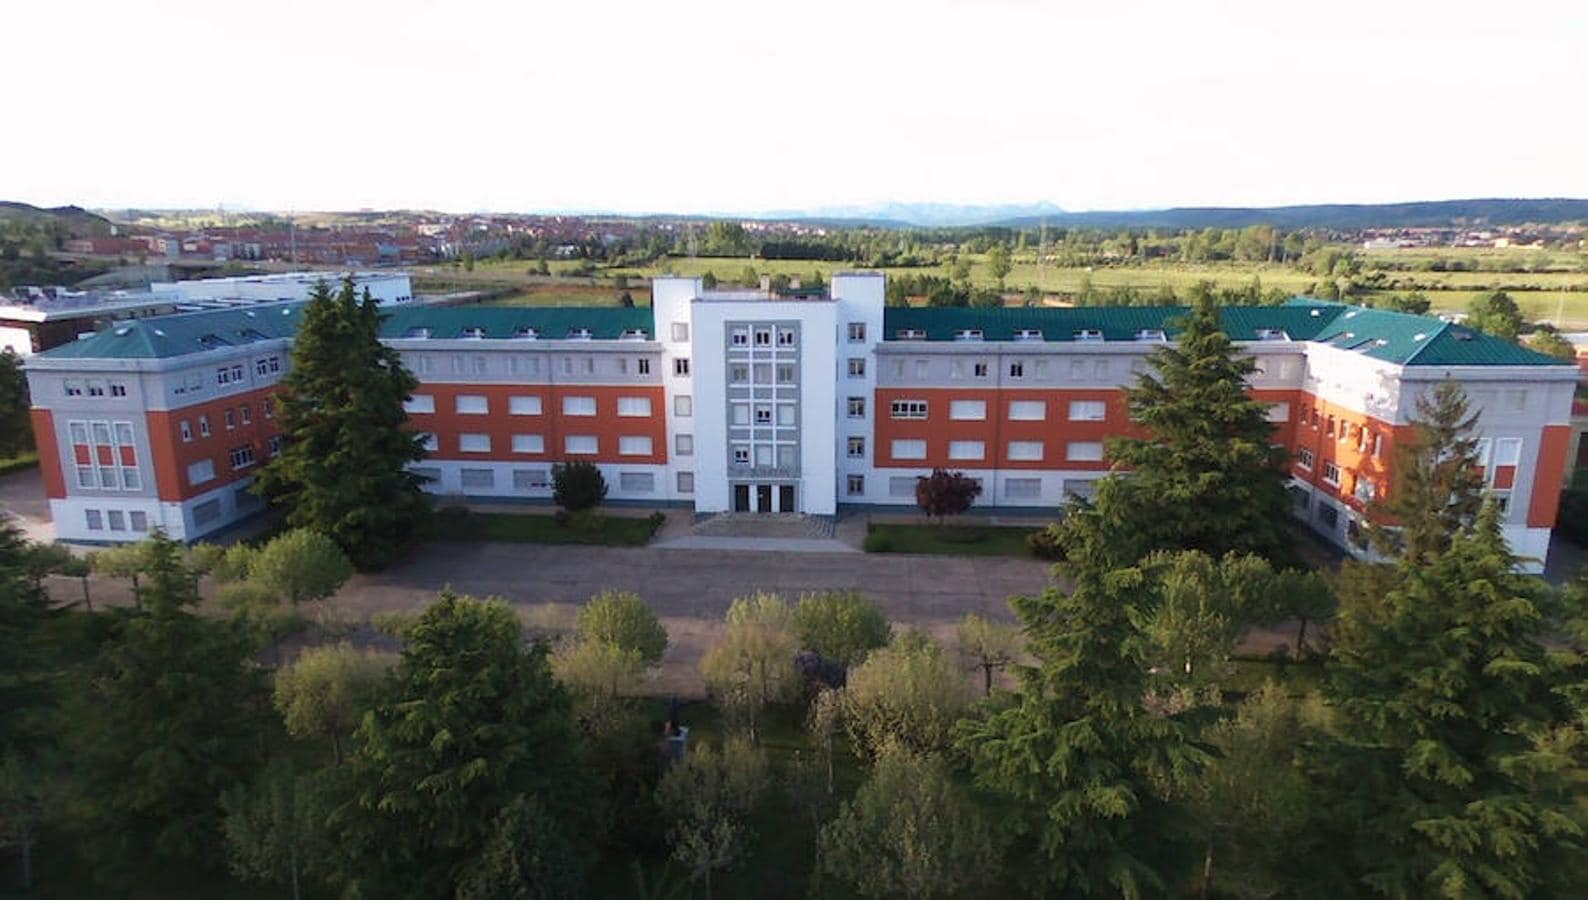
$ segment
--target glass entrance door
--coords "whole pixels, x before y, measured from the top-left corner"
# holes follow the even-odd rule
[[[795,512],[795,489],[793,485],[779,485],[779,502],[778,509],[782,512]]]
[[[746,484],[735,484],[733,487],[733,508],[735,512],[747,512],[751,511],[750,500],[750,486]]]

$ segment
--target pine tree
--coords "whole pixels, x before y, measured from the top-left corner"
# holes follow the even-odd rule
[[[1010,602],[1027,631],[1027,649],[1040,664],[1018,670],[1020,685],[1011,705],[982,720],[962,720],[955,730],[957,747],[970,758],[978,785],[1011,801],[1021,835],[1014,852],[1022,858],[1036,853],[1043,864],[1024,862],[1016,869],[1038,879],[1033,893],[1069,896],[1137,896],[1166,893],[1172,874],[1185,863],[1183,812],[1170,798],[1192,781],[1209,759],[1193,742],[1190,726],[1178,717],[1152,710],[1147,704],[1150,691],[1146,642],[1135,623],[1148,617],[1154,597],[1143,571],[1132,568],[1110,571],[1078,565],[1074,590],[1066,594],[1051,586],[1038,597],[1015,597]]]
[[[34,450],[34,440],[29,410],[30,404],[27,380],[21,368],[19,357],[8,348],[0,351],[0,458],[20,455]]]
[[[1212,294],[1204,290],[1197,294],[1176,343],[1159,348],[1149,359],[1157,373],[1144,373],[1126,392],[1132,419],[1148,432],[1147,436],[1115,438],[1109,442],[1109,458],[1130,474],[1104,480],[1093,503],[1080,505],[1059,529],[1062,545],[1091,544],[1088,552],[1100,554],[1110,566],[1127,566],[1154,550],[1199,550],[1217,559],[1230,552],[1253,553],[1278,562],[1289,558],[1285,527],[1292,503],[1285,489],[1284,451],[1273,446],[1273,425],[1267,421],[1267,405],[1246,395],[1246,379],[1255,371],[1256,361],[1239,353],[1221,327]]]
[[[1336,639],[1329,691],[1343,728],[1342,745],[1322,748],[1317,765],[1340,806],[1337,816],[1351,874],[1377,893],[1393,897],[1570,896],[1583,884],[1585,839],[1573,796],[1582,737],[1564,689],[1573,677],[1543,643],[1564,616],[1559,597],[1537,581],[1515,573],[1496,507],[1489,503],[1471,526],[1455,533],[1445,550],[1423,563],[1406,558],[1397,566],[1398,579],[1380,603],[1360,604],[1347,599]]]
[[[1410,564],[1425,564],[1448,547],[1453,535],[1473,521],[1482,506],[1483,474],[1478,467],[1477,440],[1471,435],[1477,419],[1458,383],[1442,381],[1430,394],[1416,398],[1416,412],[1410,421],[1414,437],[1397,448],[1389,494],[1374,505],[1375,518],[1386,520],[1369,527],[1369,536],[1376,550],[1387,556],[1400,556]]]
[[[285,377],[279,401],[281,427],[287,439],[282,450],[261,469],[258,489],[287,510],[288,523],[323,533],[337,542],[360,569],[377,569],[391,563],[405,546],[424,532],[431,510],[421,487],[422,478],[404,467],[425,457],[421,437],[403,428],[407,418],[402,404],[419,382],[402,367],[399,353],[379,342],[380,313],[368,291],[359,299],[349,278],[334,295],[321,283],[310,296],[292,352],[292,371]]]

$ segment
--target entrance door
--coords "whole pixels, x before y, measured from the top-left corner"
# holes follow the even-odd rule
[[[795,490],[793,485],[781,485],[779,488],[779,511],[784,512],[795,512]]]
[[[749,485],[743,484],[734,484],[733,489],[734,501],[733,508],[735,512],[747,512],[751,511],[750,500],[750,492]]]
[[[773,511],[772,500],[772,486],[767,484],[756,485],[757,495],[757,511],[762,512],[769,512]]]

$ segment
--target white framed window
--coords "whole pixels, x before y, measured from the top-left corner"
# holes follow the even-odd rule
[[[209,459],[204,459],[189,465],[187,473],[189,484],[196,486],[207,482],[215,478],[215,473],[213,461]]]
[[[776,382],[779,384],[791,384],[795,382],[795,367],[791,364],[780,364],[776,366]]]
[[[237,470],[252,466],[256,462],[254,449],[250,444],[230,449],[229,460],[232,469]]]
[[[796,415],[796,406],[792,403],[779,403],[776,409],[776,419],[779,426],[789,427],[795,425]]]
[[[513,434],[511,440],[512,451],[516,453],[529,453],[536,454],[545,453],[544,436],[539,434]]]
[[[862,322],[851,322],[847,324],[847,333],[848,341],[852,343],[863,343],[866,339],[866,323]]]
[[[1296,460],[1298,465],[1305,469],[1311,470],[1314,466],[1315,458],[1313,453],[1309,448],[1298,448],[1296,455]]]
[[[754,333],[754,344],[757,346],[770,346],[772,337],[770,329],[756,329]]]
[[[1040,478],[1007,478],[1004,483],[1004,494],[1007,499],[1038,499],[1041,495],[1042,482]]]
[[[730,418],[731,424],[741,426],[746,426],[750,424],[750,408],[748,403],[733,403],[730,407]]]
[[[509,415],[535,416],[543,414],[543,406],[542,397],[535,395],[521,395],[509,397]]]
[[[776,340],[779,347],[787,347],[794,346],[796,342],[796,331],[786,328],[779,328]]]
[[[694,473],[691,471],[679,471],[676,474],[677,492],[682,493],[694,493]]]
[[[928,402],[924,400],[893,400],[890,405],[891,418],[898,420],[923,420],[928,418]]]
[[[772,407],[765,405],[757,405],[754,410],[754,420],[757,425],[767,425],[772,423]]]
[[[849,358],[847,362],[847,370],[849,378],[861,378],[865,377],[866,371],[865,358]]]
[[[135,532],[142,533],[148,531],[147,518],[146,512],[134,510],[128,512],[128,520],[129,530]]]
[[[1024,361],[1012,361],[1009,365],[1009,377],[1017,379],[1024,377]]]
[[[1493,442],[1493,467],[1510,466],[1514,467],[1519,465],[1523,440],[1519,438],[1499,438]]]
[[[618,417],[648,417],[652,415],[652,405],[650,397],[625,397],[619,396],[617,406]]]
[[[1266,415],[1267,421],[1274,423],[1281,423],[1288,422],[1290,417],[1290,404],[1283,402],[1277,403],[1269,404]]]
[[[1090,441],[1088,442],[1070,442],[1067,447],[1067,459],[1071,461],[1102,461],[1104,449],[1102,442]]]
[[[865,450],[866,438],[862,436],[849,436],[847,439],[847,457],[854,459],[863,459],[865,456]]]
[[[103,517],[101,511],[97,510],[85,510],[85,521],[86,527],[90,530],[103,530]]]
[[[694,452],[693,438],[692,434],[680,433],[675,435],[675,455],[682,456],[692,456]]]
[[[847,397],[847,414],[849,418],[855,419],[864,418],[866,413],[866,402],[864,397]]]
[[[1336,463],[1330,461],[1326,461],[1323,466],[1322,475],[1322,481],[1327,484],[1334,486],[1339,486],[1341,479],[1341,471]]]
[[[1044,421],[1046,416],[1047,401],[1033,400],[1014,400],[1009,403],[1009,421]]]
[[[782,468],[790,469],[796,466],[796,448],[791,445],[778,445],[776,449],[778,466]]]
[[[1012,461],[1040,461],[1044,458],[1045,444],[1041,441],[1010,441],[1007,448],[1007,458]]]
[[[690,327],[688,322],[679,321],[671,323],[671,341],[679,343],[688,342],[690,338]]]
[[[619,455],[644,456],[652,455],[653,450],[652,438],[648,436],[619,436]]]
[[[772,381],[772,366],[767,363],[757,363],[752,366],[753,383],[758,384],[770,384]]]
[[[729,367],[729,382],[733,384],[743,384],[748,383],[750,370],[748,365],[740,364],[734,364]]]
[[[226,430],[234,430],[236,427],[235,413],[230,409],[223,410],[223,419]]]
[[[1375,499],[1376,493],[1376,487],[1372,480],[1364,477],[1358,476],[1354,487],[1353,496],[1359,501],[1365,503],[1370,503]]]
[[[479,453],[490,452],[491,448],[490,434],[476,433],[464,433],[459,435],[459,452]]]
[[[242,425],[252,425],[252,412],[250,406],[245,405],[238,407],[238,413]]]
[[[620,472],[619,477],[619,490],[632,493],[655,493],[655,481],[654,474],[649,472]]]
[[[759,444],[754,446],[754,454],[756,467],[769,467],[773,465],[774,458],[772,445],[764,444]]]
[[[961,460],[966,461],[985,459],[985,443],[981,441],[950,441],[949,446],[949,459],[954,460]]]
[[[1069,402],[1068,415],[1069,421],[1103,421],[1106,417],[1106,401],[1098,400],[1074,400]]]
[[[750,448],[746,445],[734,445],[731,451],[734,464],[748,464],[750,461]]]
[[[952,400],[950,404],[949,417],[954,420],[986,420],[986,400]]]
[[[746,329],[735,329],[730,336],[731,345],[736,347],[743,346],[747,346],[749,342],[749,331]]]
[[[908,460],[926,459],[926,441],[922,439],[896,439],[892,441],[891,454],[894,459]]]
[[[597,415],[597,403],[596,398],[588,396],[564,396],[562,403],[562,414],[566,416],[588,417]]]
[[[890,497],[897,498],[907,497],[912,499],[915,495],[917,476],[891,476],[888,482],[888,493]]]
[[[565,453],[570,454],[587,455],[599,453],[599,444],[597,436],[591,435],[568,435],[565,439]]]
[[[191,442],[193,439],[193,434],[191,426],[188,420],[180,420],[178,424],[181,440],[184,442]]]
[[[484,415],[489,413],[488,399],[482,395],[458,395],[455,399],[455,410],[457,414],[474,415]]]
[[[674,370],[675,376],[688,376],[690,373],[690,360],[687,358],[674,358]]]
[[[675,396],[674,400],[675,416],[682,418],[692,417],[692,395],[679,394]]]
[[[981,378],[987,378],[989,370],[989,364],[984,361],[975,361],[972,366],[972,373],[974,377]]]
[[[109,387],[110,397],[123,397],[127,396],[127,389],[125,384],[120,382],[110,382]],[[120,515],[118,512],[114,515]]]
[[[846,478],[846,496],[862,496],[865,492],[865,480],[863,475],[848,475]]]
[[[465,489],[489,489],[495,486],[494,470],[481,468],[465,468],[460,470],[460,486]]]
[[[552,487],[552,479],[549,469],[513,469],[513,488],[520,491],[537,490],[543,490]]]

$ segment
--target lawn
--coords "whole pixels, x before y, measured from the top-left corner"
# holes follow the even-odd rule
[[[553,514],[482,513],[476,512],[459,513],[453,510],[444,510],[439,514],[441,539],[452,541],[484,541],[552,544],[578,544],[620,546],[641,546],[648,542],[659,523],[650,518],[619,517],[596,514],[573,517],[568,524],[560,524]]]
[[[8,458],[0,458],[0,476],[32,468],[38,465],[39,459],[37,453],[28,453],[19,456]]]
[[[945,524],[875,524],[869,525],[866,546],[867,552],[883,552],[936,555],[1027,557],[1031,555],[1025,539],[1039,528],[1023,527]]]

